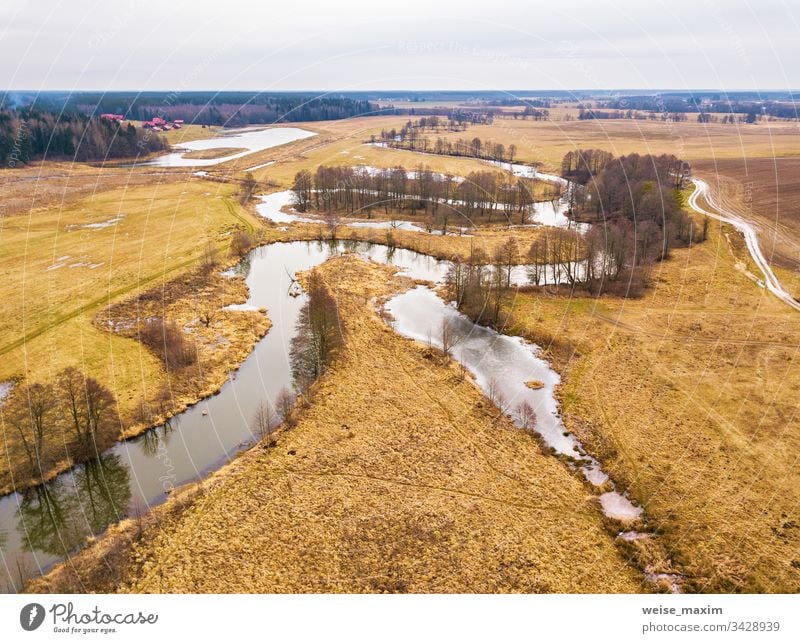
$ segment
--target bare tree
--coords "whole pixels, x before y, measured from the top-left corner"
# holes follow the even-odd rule
[[[95,445],[98,437],[112,433],[116,435],[120,427],[120,422],[116,407],[116,401],[112,393],[97,380],[84,374],[73,367],[68,367],[58,374],[58,387],[61,398],[62,413],[67,417],[73,426],[78,441],[83,447],[90,448]]]
[[[43,458],[46,434],[56,421],[56,406],[57,400],[54,387],[48,384],[34,383],[23,387],[16,391],[10,400],[6,402],[7,410],[4,416],[9,423],[16,428],[23,446],[26,452],[32,472],[40,471],[43,467]]]
[[[520,427],[526,430],[532,430],[536,424],[536,416],[532,406],[527,402],[522,402],[517,408],[515,413],[516,419]]]
[[[191,365],[197,362],[197,348],[194,342],[187,337],[175,321],[167,321],[160,317],[148,320],[139,331],[139,340],[153,351],[162,360],[167,371],[174,371]]]
[[[258,186],[258,184],[252,173],[248,172],[242,181],[240,191],[239,199],[241,204],[245,205],[250,201]]]
[[[296,394],[286,387],[283,387],[279,392],[275,403],[279,416],[286,426],[293,427],[295,422],[294,415],[294,409],[296,401]]]
[[[231,255],[237,257],[243,257],[255,244],[252,234],[248,231],[240,228],[233,232],[231,237],[230,252]]]
[[[212,307],[205,307],[199,314],[198,318],[201,324],[207,328],[211,326],[216,318],[217,314],[217,310]]]
[[[501,413],[506,413],[507,401],[500,388],[499,382],[495,378],[489,380],[487,391],[487,396],[491,403],[499,409]]]
[[[205,246],[201,254],[200,261],[200,267],[202,271],[207,273],[212,271],[219,263],[219,252],[215,244],[209,241]]]
[[[456,331],[454,323],[450,320],[444,317],[442,320],[440,335],[440,340],[443,353],[450,358],[454,347],[459,343],[460,339]]]
[[[279,422],[278,413],[271,403],[267,400],[262,400],[256,409],[251,422],[251,428],[262,440],[271,433],[274,428]]]

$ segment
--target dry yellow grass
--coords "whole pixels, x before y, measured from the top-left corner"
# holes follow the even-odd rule
[[[295,430],[282,435],[276,449],[250,452],[208,483],[186,512],[173,512],[161,534],[151,534],[138,545],[136,559],[120,558],[125,589],[156,591],[633,591],[639,583],[600,527],[598,510],[583,486],[519,432],[488,420],[481,395],[419,349],[388,332],[366,309],[365,299],[386,289],[384,269],[361,273],[355,260],[342,260],[338,294],[345,309],[350,342],[332,373],[320,384],[318,399]],[[566,423],[645,508],[671,554],[687,573],[689,591],[800,591],[800,543],[797,454],[800,447],[797,315],[747,278],[748,258],[735,231],[713,229],[710,240],[654,268],[653,286],[640,301],[520,294],[513,299],[516,328],[546,347],[564,378],[561,393]],[[160,377],[154,357],[130,341],[98,331],[90,322],[100,303],[136,288],[140,275],[135,254],[100,280],[77,280],[64,268],[43,272],[61,254],[119,252],[119,243],[145,254],[156,280],[191,264],[205,237],[223,242],[231,226],[253,222],[228,198],[235,186],[194,180],[86,196],[113,174],[85,171],[64,205],[71,218],[58,221],[55,190],[33,217],[6,216],[1,233],[0,257],[10,315],[0,328],[2,338],[28,333],[31,321],[44,320],[46,332],[7,352],[0,379],[23,372],[43,377],[77,355],[91,372],[123,392]],[[519,145],[519,157],[556,170],[564,152],[577,147],[600,147],[617,153],[672,152],[689,160],[799,154],[797,126],[778,123],[745,126],[637,122],[504,121],[465,133]],[[369,133],[404,122],[403,116],[300,125],[321,135],[210,169],[219,178],[274,158],[277,164],[254,172],[260,181],[288,188],[297,170],[322,164],[425,165],[460,174],[487,166],[477,161],[428,156],[362,146]],[[466,256],[472,243],[490,250],[509,236],[505,231],[482,232],[474,239],[433,237],[395,230],[396,244],[442,257]],[[112,228],[66,233],[59,224],[104,220],[100,213],[120,200],[138,210]],[[37,292],[21,307],[18,254],[30,232],[36,241],[23,263]],[[266,239],[315,238],[320,233],[314,225],[283,231],[267,226]],[[50,589],[76,588],[68,569],[60,567]],[[383,243],[386,231],[361,229],[345,235]],[[25,188],[16,183],[0,187],[24,205]],[[776,271],[800,292],[797,272]],[[103,565],[103,543],[86,554]],[[248,567],[233,579],[228,570],[244,561]],[[131,181],[152,181],[142,169]],[[76,180],[53,178],[72,188]]]
[[[220,147],[211,149],[190,151],[182,154],[182,158],[187,159],[214,159],[221,158],[246,151],[246,148],[226,147]]]
[[[125,168],[109,164],[104,167],[78,163],[56,162],[38,162],[28,166],[0,171],[0,218],[16,215],[32,215],[64,208],[81,199],[89,198],[101,192],[115,191],[119,193],[135,187],[153,185],[165,180],[168,173],[170,180],[188,180],[193,168],[171,169],[167,172],[159,168]]]
[[[113,177],[104,191],[66,195],[62,205],[30,209],[29,213],[4,216],[0,233],[0,273],[3,277],[0,293],[7,310],[0,323],[0,380],[52,381],[58,371],[67,366],[76,366],[112,389],[125,416],[139,399],[166,382],[159,360],[136,341],[107,333],[92,322],[101,308],[143,289],[162,287],[178,275],[195,269],[207,242],[227,251],[232,229],[254,225],[252,217],[232,198],[233,186],[168,175],[148,179],[148,186],[118,184]],[[11,470],[21,463],[4,457],[0,478],[0,489],[9,490]],[[78,176],[92,173],[92,180],[105,185],[96,175],[107,173],[116,178],[116,172],[76,166],[68,170]],[[45,473],[51,474],[69,465],[63,461]],[[222,360],[230,370],[238,361]],[[5,457],[15,450],[10,439]],[[17,476],[17,484],[28,483],[24,476]],[[188,400],[180,398],[179,408]]]
[[[392,230],[372,228],[349,228],[343,225],[336,229],[336,238],[340,240],[354,240],[386,245],[412,250],[440,259],[449,260],[456,258],[467,260],[473,251],[482,251],[490,260],[511,237],[517,240],[521,254],[525,253],[532,242],[541,235],[543,229],[537,227],[508,229],[500,227],[483,228],[476,230],[472,236],[449,235],[445,236],[428,234],[404,230]],[[331,233],[327,226],[318,224],[296,224],[283,231],[280,226],[265,227],[263,233],[265,239],[269,241],[316,240],[330,240]]]
[[[98,447],[102,450],[118,439],[132,437],[174,416],[199,400],[215,393],[252,350],[255,344],[268,330],[270,323],[262,312],[222,310],[226,305],[246,302],[248,289],[242,276],[227,277],[215,272],[193,270],[101,310],[93,320],[99,336],[88,335],[99,344],[86,352],[110,364],[113,379],[103,379],[108,373],[102,370],[97,376],[114,392],[119,404],[122,426],[116,434],[98,436]],[[0,463],[0,493],[19,491],[61,473],[73,464],[66,456],[64,446],[75,439],[70,427],[59,424],[47,427],[41,472],[32,477],[18,432],[7,424],[0,423],[3,457]],[[196,350],[197,360],[195,364],[168,372],[157,356],[138,341],[138,334],[145,320],[158,317],[178,324],[187,340]],[[74,332],[83,340],[93,315],[88,313],[53,329],[61,342],[74,341]],[[80,354],[68,348],[56,361],[64,365],[83,365]],[[109,351],[104,359],[101,350]],[[130,382],[132,376],[141,378]]]
[[[688,574],[687,587],[690,591],[800,592],[800,512],[797,501],[800,478],[797,455],[800,450],[800,420],[797,415],[800,386],[797,365],[800,336],[796,312],[753,284],[744,274],[746,250],[734,231],[714,227],[708,241],[689,250],[675,250],[673,258],[653,270],[652,287],[640,301],[520,294],[511,301],[517,329],[547,347],[564,379],[560,393],[567,426],[580,436],[612,476],[630,490],[663,535],[664,545]]]
[[[688,161],[749,157],[800,156],[800,128],[797,123],[767,122],[749,125],[726,125],[715,123],[642,121],[626,120],[592,121],[530,121],[498,119],[491,125],[472,126],[464,133],[446,133],[445,138],[453,139],[477,136],[482,139],[517,145],[519,160],[541,163],[545,170],[558,171],[564,154],[577,148],[598,148],[620,155],[631,153],[673,154]]]
[[[174,271],[195,267],[206,241],[224,244],[234,226],[249,224],[249,217],[230,198],[231,187],[199,181],[180,183],[166,181],[132,189],[106,191],[57,209],[4,219],[0,249],[0,272],[4,277],[0,292],[8,311],[0,322],[0,354],[5,356],[0,371],[0,380],[19,375],[34,379],[46,376],[65,361],[80,361],[96,367],[98,358],[107,365],[107,343],[89,336],[96,331],[87,328],[86,341],[74,345],[62,343],[59,333],[48,332],[66,321],[92,311],[111,300]]]
[[[401,127],[410,118],[401,116],[376,117],[364,117],[344,120],[294,124],[304,130],[317,132],[316,136],[259,152],[206,169],[213,175],[226,176],[235,173],[239,175],[248,169],[270,161],[275,161],[274,165],[254,170],[253,175],[258,181],[286,188],[291,187],[296,173],[303,169],[313,170],[319,165],[370,165],[376,167],[392,167],[400,165],[410,168],[425,164],[435,171],[463,176],[472,171],[485,171],[491,166],[473,159],[420,154],[406,151],[384,149],[364,144],[372,134],[378,135],[383,128]]]
[[[597,504],[582,482],[557,459],[542,454],[534,438],[500,418],[470,381],[460,379],[457,370],[423,347],[397,336],[374,313],[368,299],[388,293],[389,269],[350,256],[330,261],[321,268],[339,303],[347,340],[331,371],[317,385],[312,406],[302,411],[297,427],[281,432],[274,447],[257,446],[204,484],[185,510],[176,513],[167,506],[160,528],[152,527],[133,547],[133,554],[119,555],[120,542],[105,540],[32,586],[38,591],[69,591],[87,582],[90,589],[156,592],[640,592],[642,577],[626,562],[603,525]],[[104,556],[114,557],[114,579],[111,583]]]

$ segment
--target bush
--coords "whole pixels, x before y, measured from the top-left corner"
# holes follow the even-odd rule
[[[163,318],[159,317],[146,322],[139,332],[139,340],[154,352],[162,361],[167,371],[174,371],[194,364],[197,360],[197,352],[195,344],[187,339],[185,335],[175,322],[166,322]]]

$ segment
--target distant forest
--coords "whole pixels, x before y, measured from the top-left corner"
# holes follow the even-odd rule
[[[50,159],[66,159],[78,161],[101,161],[111,159],[133,158],[139,155],[164,150],[167,145],[158,136],[129,124],[121,124],[103,119],[79,114],[66,115],[42,111],[25,109],[21,110],[0,110],[0,158],[6,167],[15,167],[35,160]]]
[[[245,92],[119,92],[103,93],[82,92],[73,94],[42,94],[33,98],[33,106],[42,109],[84,114],[118,113],[130,120],[150,120],[156,116],[167,120],[182,119],[189,123],[230,127],[281,122],[301,122],[340,119],[377,112],[378,106],[365,100],[336,96],[292,93],[256,94]],[[24,103],[26,96],[16,94],[15,101]]]

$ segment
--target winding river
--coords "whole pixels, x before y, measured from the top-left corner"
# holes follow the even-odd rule
[[[322,242],[295,241],[268,245],[252,251],[235,270],[244,272],[251,293],[243,309],[266,308],[274,325],[217,395],[207,398],[170,421],[132,440],[118,443],[95,462],[79,465],[50,482],[23,494],[12,494],[0,499],[0,561],[7,592],[20,588],[25,579],[43,572],[81,547],[87,537],[102,533],[111,524],[163,502],[173,488],[202,478],[257,441],[249,425],[261,400],[274,400],[281,388],[292,385],[290,345],[305,298],[289,275],[312,268],[338,252],[356,252],[368,259],[397,266],[412,278],[434,284],[442,281],[449,264],[416,252],[356,241]],[[588,455],[575,437],[565,433],[553,391],[560,378],[538,354],[536,346],[473,323],[453,307],[440,299],[431,288],[422,286],[397,296],[386,304],[394,319],[395,331],[414,339],[438,342],[436,331],[445,317],[453,324],[459,338],[454,357],[464,363],[485,393],[502,396],[507,413],[519,424],[520,405],[527,404],[536,415],[536,428],[544,442],[595,485],[605,514],[625,522],[637,519],[642,511],[615,489],[596,461]],[[529,380],[540,380],[544,385],[536,391],[524,385]]]
[[[267,245],[252,251],[234,270],[245,273],[250,295],[246,303],[233,308],[267,310],[273,326],[217,394],[198,403],[164,425],[153,428],[135,439],[117,443],[96,461],[77,466],[46,484],[22,494],[11,494],[0,499],[0,590],[16,591],[27,579],[43,572],[79,549],[88,537],[100,534],[110,525],[163,502],[173,488],[203,478],[257,441],[249,425],[261,401],[274,401],[281,389],[292,385],[290,346],[305,299],[291,276],[318,265],[339,252],[357,252],[365,258],[398,267],[413,279],[431,283],[405,292],[386,303],[395,331],[409,338],[440,345],[439,334],[445,319],[459,338],[452,355],[471,372],[477,385],[520,426],[530,426],[530,411],[535,417],[535,429],[547,447],[563,458],[595,488],[604,514],[625,524],[634,523],[643,513],[614,484],[576,438],[565,431],[554,392],[561,378],[539,354],[539,347],[474,323],[438,296],[432,286],[441,283],[450,264],[416,252],[357,241],[320,242],[295,241]],[[279,224],[312,221],[283,210],[290,204],[291,192],[279,192],[262,197],[259,214]],[[564,225],[565,202],[552,202],[546,223]],[[548,266],[539,269],[545,283],[564,281],[563,266]],[[532,282],[526,265],[513,268],[512,285],[526,285]],[[422,228],[409,222],[367,222],[348,225],[392,226],[422,232]],[[536,170],[522,164],[505,168],[524,177]],[[622,539],[639,538],[639,531],[622,531]],[[537,390],[525,385],[534,379],[542,383]],[[209,148],[223,146],[230,144],[222,138]],[[540,179],[558,181],[563,179],[539,174]],[[574,265],[571,272],[578,275],[585,267]],[[231,157],[199,165],[220,164]],[[176,160],[160,157],[167,166]],[[287,133],[291,128],[267,130]]]

